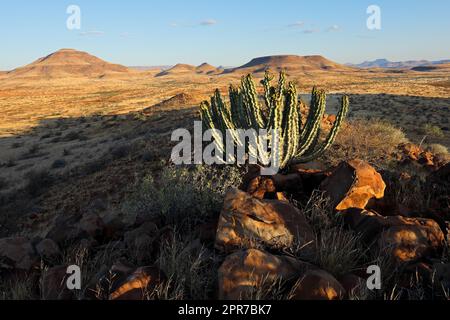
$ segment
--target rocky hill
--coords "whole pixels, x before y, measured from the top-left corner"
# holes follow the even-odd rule
[[[350,71],[352,68],[342,65],[327,59],[319,55],[307,56],[285,55],[279,55],[275,56],[270,56],[255,58],[246,64],[234,69],[228,70],[228,72],[250,73],[250,72],[254,73],[263,72],[268,69],[275,71],[285,70],[289,72],[305,72],[328,71]]]
[[[126,74],[132,72],[126,67],[121,65],[109,63],[88,53],[71,49],[62,49],[49,55],[41,58],[30,64],[13,70],[7,73],[8,77],[16,78],[20,77],[25,78],[53,78],[76,77],[86,77],[88,78],[114,74]]]

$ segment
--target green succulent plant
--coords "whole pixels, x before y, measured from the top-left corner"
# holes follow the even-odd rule
[[[296,86],[291,82],[287,83],[285,74],[281,71],[277,86],[272,86],[273,77],[267,71],[261,83],[264,89],[263,99],[265,103],[260,102],[254,81],[251,75],[243,76],[240,88],[231,85],[229,89],[229,104],[224,101],[219,91],[216,90],[210,101],[205,101],[200,104],[202,122],[206,129],[217,129],[224,136],[229,128],[236,146],[245,146],[245,141],[236,133],[236,129],[255,129],[254,132],[263,129],[269,132],[276,132],[278,139],[273,139],[273,133],[269,140],[270,152],[277,151],[276,165],[282,169],[289,165],[308,162],[317,158],[332,145],[345,119],[349,109],[349,98],[345,94],[341,99],[341,107],[336,116],[336,120],[324,141],[321,141],[321,126],[326,107],[326,92],[313,87],[309,110],[303,102],[299,101]],[[259,142],[256,147],[249,145],[247,153],[259,160],[264,150]],[[221,150],[225,152],[226,148],[224,139],[219,138],[216,131],[215,140]],[[307,117],[302,116],[307,110]]]

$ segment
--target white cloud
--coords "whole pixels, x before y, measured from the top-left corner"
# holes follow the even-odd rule
[[[306,29],[308,30],[304,30],[303,33],[307,34],[311,34],[320,32],[320,30],[318,29]]]
[[[304,27],[305,23],[302,21],[298,21],[294,23],[287,25],[290,27],[296,28],[300,28]]]
[[[86,37],[93,36],[103,36],[105,33],[102,31],[94,30],[90,30],[92,31],[88,31],[80,32],[79,35],[82,36],[88,36]]]
[[[342,29],[337,25],[333,25],[331,26],[326,30],[329,32],[334,32],[339,31]]]
[[[213,19],[208,19],[203,21],[202,22],[201,20],[200,25],[205,26],[211,26],[217,24],[217,21]]]

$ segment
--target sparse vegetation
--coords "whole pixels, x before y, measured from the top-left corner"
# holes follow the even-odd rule
[[[58,159],[53,162],[52,167],[54,169],[60,169],[65,167],[66,165],[66,161],[63,159]]]
[[[52,182],[53,182],[53,178],[48,171],[49,170],[41,169],[43,170],[35,171],[31,171],[26,174],[27,182],[26,186],[25,188],[28,193],[33,196],[36,196],[42,193],[47,187],[51,186]]]
[[[374,120],[359,120],[352,120],[345,124],[337,138],[335,144],[323,157],[326,162],[335,165],[342,161],[358,158],[366,161],[379,168],[389,168],[392,160],[391,155],[399,145],[408,141],[403,131],[384,121]]]
[[[360,237],[353,232],[345,228],[339,216],[334,211],[330,205],[329,200],[323,193],[315,191],[302,209],[311,225],[317,237],[316,242],[316,255],[312,259],[315,264],[328,271],[337,277],[345,275],[347,273],[354,271],[363,264],[366,254],[365,250],[362,246]],[[301,258],[303,254],[301,249],[294,254]],[[294,246],[294,250],[299,246]],[[312,257],[305,257],[310,259]]]
[[[440,144],[431,144],[426,146],[426,150],[431,152],[436,155],[448,155],[449,153],[448,148]]]
[[[220,211],[224,194],[232,186],[236,186],[240,184],[241,175],[239,171],[232,167],[224,167],[223,170],[213,169],[207,166],[195,166],[191,168],[181,168],[169,167],[163,169],[158,180],[151,176],[145,177],[143,183],[136,188],[136,193],[124,205],[122,210],[127,214],[135,216],[144,215],[148,215],[162,218],[169,225],[183,226],[187,223],[191,225],[196,222],[201,221]]]
[[[218,268],[229,255],[215,247],[218,217],[223,206],[223,197],[229,187],[240,185],[245,170],[226,166],[173,166],[166,163],[171,150],[170,133],[177,128],[189,128],[198,117],[196,105],[216,87],[223,89],[240,76],[234,73],[215,76],[169,75],[150,79],[135,73],[127,73],[126,78],[78,79],[62,79],[4,82],[0,102],[4,117],[0,127],[0,230],[1,238],[17,235],[27,236],[35,249],[39,238],[59,225],[55,221],[67,219],[54,237],[68,237],[85,227],[81,234],[60,243],[61,252],[51,259],[40,257],[27,276],[20,270],[17,277],[9,265],[11,258],[0,261],[0,299],[38,299],[42,284],[39,279],[46,270],[58,265],[77,264],[82,268],[83,288],[74,299],[92,298],[109,299],[110,289],[99,286],[99,278],[111,274],[110,267],[124,264],[132,268],[148,266],[160,268],[169,280],[144,294],[146,299],[214,299],[218,293]],[[351,120],[345,122],[330,148],[337,126],[329,133],[332,121],[323,118],[328,127],[319,134],[324,146],[315,145],[318,130],[311,130],[302,146],[293,146],[292,141],[301,140],[295,126],[283,124],[281,116],[277,124],[285,133],[285,147],[308,156],[302,160],[319,159],[318,167],[335,165],[344,160],[356,158],[366,160],[379,170],[387,187],[384,198],[371,204],[378,207],[370,209],[383,214],[434,219],[442,225],[448,218],[448,186],[440,181],[434,184],[426,180],[441,164],[441,155],[448,155],[449,139],[448,92],[436,86],[436,79],[448,77],[447,74],[420,75],[420,85],[408,74],[390,74],[371,70],[369,79],[361,80],[361,74],[310,71],[311,78],[289,71],[300,92],[307,93],[316,81],[328,90],[351,92]],[[348,299],[449,299],[450,288],[436,282],[431,285],[415,270],[406,277],[398,276],[404,271],[392,266],[382,250],[377,251],[362,241],[362,235],[353,231],[333,209],[322,192],[288,191],[281,194],[270,192],[270,199],[285,197],[305,215],[317,247],[311,252],[306,244],[297,238],[290,248],[269,247],[266,242],[254,239],[237,247],[242,250],[256,248],[275,256],[287,256],[322,269],[337,279],[348,274],[357,275],[368,265],[377,264],[382,268],[383,291],[348,292]],[[307,107],[297,100],[295,86],[287,85],[284,90],[269,89],[269,107],[257,109],[253,101],[249,109],[257,115],[245,127],[254,127],[260,115],[267,125],[271,111],[280,111],[284,98],[286,105],[284,119],[300,117],[295,107]],[[249,295],[253,299],[292,299],[299,281],[273,281],[268,277],[262,279]],[[433,153],[432,165],[398,155],[398,145],[410,141]],[[314,90],[311,112],[318,114],[304,125],[316,127],[322,118],[325,97],[324,92]],[[258,100],[252,78],[246,77],[240,92],[232,88],[231,98]],[[450,263],[449,246],[436,256],[418,260],[430,269],[435,262]],[[331,93],[326,100],[332,113],[347,104]],[[217,91],[209,107],[225,113],[220,95]],[[263,79],[263,69],[252,75],[269,88],[268,78]],[[145,225],[151,225],[149,233],[133,235],[135,231]],[[284,159],[287,164],[295,155],[286,151]],[[189,94],[185,100],[178,92],[181,88]],[[33,91],[33,95],[23,89],[22,82]],[[242,109],[243,105],[237,102],[231,109]],[[301,94],[306,102],[310,95]],[[261,103],[265,97],[258,91]]]
[[[432,138],[440,138],[444,137],[444,134],[441,128],[438,126],[432,124],[426,123],[420,130],[421,134],[428,136]]]

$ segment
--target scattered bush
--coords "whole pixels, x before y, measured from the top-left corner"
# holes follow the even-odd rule
[[[28,151],[29,156],[30,155],[34,155],[38,152],[40,147],[38,147],[40,146],[36,144],[32,146],[31,146]]]
[[[87,137],[85,136],[80,132],[72,131],[65,135],[63,139],[64,141],[68,142],[76,140],[83,141],[87,140]]]
[[[441,128],[435,125],[430,124],[426,124],[420,129],[420,133],[427,136],[435,138],[440,138],[444,137],[444,134]]]
[[[167,167],[163,169],[158,181],[152,176],[147,176],[131,198],[124,204],[123,209],[124,213],[134,215],[147,215],[158,216],[162,218],[169,224],[177,225],[182,224],[184,220],[196,221],[204,219],[212,214],[220,211],[225,192],[232,186],[237,186],[240,184],[241,174],[235,167],[219,167],[215,168],[207,166],[194,166],[189,168],[185,167],[180,168],[172,167]]]
[[[33,288],[33,284],[34,282],[32,278],[24,279],[18,276],[16,276],[9,280],[0,281],[0,300],[28,300],[33,299],[34,295]]]
[[[378,120],[352,120],[344,125],[344,127],[338,135],[335,143],[324,155],[322,159],[330,165],[335,165],[342,161],[358,158],[366,161],[378,168],[383,169],[389,166],[391,161],[390,156],[396,149],[399,144],[404,143],[408,141],[403,131],[386,122]]]
[[[60,169],[65,167],[66,165],[66,161],[63,159],[58,159],[53,162],[52,167],[54,169]]]
[[[17,149],[23,146],[23,143],[21,142],[15,142],[11,145],[11,149]]]
[[[329,204],[329,199],[324,196],[321,192],[315,191],[311,196],[308,202],[301,207],[316,235],[316,244],[317,246],[316,253],[312,260],[316,265],[338,277],[351,272],[358,268],[365,258],[365,251],[361,244],[360,237],[353,232],[345,228],[340,218]],[[308,256],[305,257],[301,246],[293,246],[294,255],[303,258],[312,259]]]
[[[111,148],[110,150],[111,156],[112,154],[113,159],[121,159],[126,157],[130,154],[132,150],[132,146],[129,144],[121,144],[123,145],[116,146]]]
[[[1,177],[0,178],[0,190],[1,190],[7,187],[8,186],[8,182],[5,178]]]
[[[15,167],[16,165],[16,163],[14,159],[9,159],[6,163],[6,167],[8,168]]]
[[[32,196],[36,196],[42,193],[43,190],[51,185],[53,181],[53,179],[49,172],[46,170],[42,170],[40,171],[31,171],[26,174],[27,183],[25,188],[28,193]]]
[[[449,153],[448,148],[440,144],[431,144],[426,147],[426,150],[431,152],[436,155],[448,155]]]

